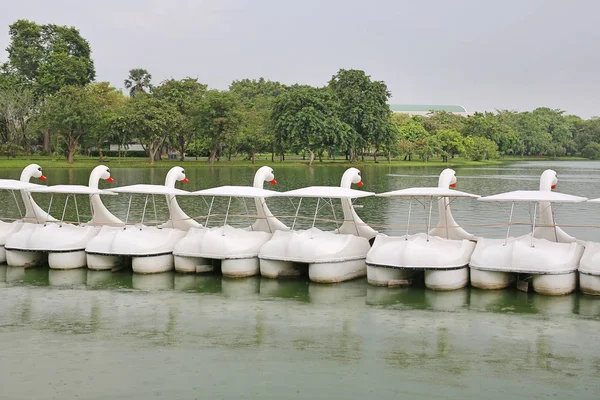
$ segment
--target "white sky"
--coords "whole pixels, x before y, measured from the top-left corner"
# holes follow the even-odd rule
[[[559,108],[583,117],[600,116],[600,22],[600,1],[588,0],[559,1],[555,0],[447,0],[412,1],[398,0],[304,0],[298,1],[274,0],[120,0],[89,1],[53,0],[4,0],[0,13],[0,50],[8,45],[8,25],[21,18],[47,23],[75,26],[91,44],[98,78],[121,88],[130,68],[147,68],[151,73],[155,84],[167,78],[196,77],[213,88],[226,89],[232,80],[263,77],[289,84],[298,83],[322,86],[341,68],[365,70],[373,79],[385,81],[392,93],[392,103],[425,104],[461,104],[469,111],[503,109],[528,110],[541,106]],[[6,60],[6,52],[0,51],[0,61]]]

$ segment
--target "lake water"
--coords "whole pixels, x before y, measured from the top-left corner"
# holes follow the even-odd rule
[[[487,292],[469,288],[444,294],[415,287],[408,289],[371,287],[364,279],[333,285],[316,285],[305,280],[277,281],[258,278],[236,279],[168,273],[141,277],[130,272],[58,271],[41,268],[24,270],[0,265],[0,399],[11,399],[288,398],[492,398],[560,398],[597,399],[600,388],[600,298],[577,294],[561,297],[547,297],[510,290]],[[456,168],[459,190],[485,195],[519,189],[537,189],[540,172],[549,167],[559,172],[558,191],[594,198],[600,196],[600,162],[538,162],[479,168]],[[383,166],[363,168],[364,189],[379,192],[407,187],[436,185],[440,168],[405,168]],[[459,199],[452,204],[456,220],[477,236],[504,237],[505,227],[486,226],[508,220],[507,211],[497,205]],[[402,233],[398,226],[406,224],[408,201],[368,198],[360,200],[359,216],[383,232]],[[338,184],[344,167],[309,168],[297,167],[275,167],[278,191],[310,185]],[[226,184],[251,184],[255,168],[187,168],[188,191]],[[600,205],[564,205],[555,210],[558,222],[573,225],[600,225]],[[163,182],[167,169],[111,169],[117,185]],[[69,183],[86,184],[88,169],[45,169],[49,184]],[[184,198],[179,203],[192,216],[206,215],[207,205],[198,198]],[[574,227],[565,230],[581,239],[600,241],[600,228]],[[127,211],[127,196],[115,196],[104,199],[108,207],[123,218]],[[268,203],[275,215],[289,215],[294,209],[288,199],[275,199]],[[413,203],[413,224],[424,224],[426,212]],[[131,219],[139,219],[144,199],[134,198]],[[20,171],[0,169],[0,178],[18,178]],[[8,197],[1,199],[5,211],[19,214]],[[234,202],[232,212],[243,212],[253,204]],[[158,219],[165,216],[164,200],[156,199]],[[527,221],[530,209],[518,209],[516,220]],[[52,214],[61,216],[62,207],[57,196]],[[41,205],[48,205],[45,196],[34,196]],[[303,214],[312,216],[311,204],[306,204]],[[318,216],[331,219],[331,207]],[[245,225],[251,220],[239,219],[227,221]],[[527,227],[512,228],[516,234],[527,232]],[[225,211],[221,201],[213,211]],[[87,213],[83,199],[79,211]],[[211,217],[211,226],[222,221]],[[312,219],[300,222],[309,227]]]

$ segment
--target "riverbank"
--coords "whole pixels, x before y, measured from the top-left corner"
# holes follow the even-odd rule
[[[77,156],[73,164],[68,164],[65,159],[54,156],[37,156],[20,156],[9,159],[0,159],[0,168],[23,168],[32,163],[36,163],[45,168],[91,168],[101,163],[114,168],[166,168],[176,165],[202,167],[258,166],[267,164],[271,165],[308,166],[308,161],[294,155],[286,157],[285,161],[276,160],[272,162],[270,156],[257,158],[254,164],[242,157],[234,158],[230,161],[224,160],[217,161],[213,164],[209,164],[206,157],[190,158],[184,161],[176,160],[162,160],[150,165],[146,157],[128,157],[119,159],[112,157],[104,158],[102,162],[96,157]],[[352,163],[342,158],[334,159],[325,159],[321,162],[316,159],[312,167],[332,166],[377,166],[434,167],[472,166],[499,165],[510,162],[559,160],[570,161],[584,161],[588,159],[577,157],[561,157],[557,158],[543,157],[504,157],[496,160],[474,161],[458,158],[445,162],[440,158],[433,159],[428,162],[420,161],[405,161],[401,159],[392,159],[389,163],[384,157],[375,162],[370,158]]]

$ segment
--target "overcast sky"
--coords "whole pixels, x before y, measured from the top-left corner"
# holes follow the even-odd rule
[[[287,84],[298,83],[322,86],[340,69],[362,69],[374,79],[385,81],[392,94],[392,103],[419,104],[460,104],[470,111],[502,109],[529,110],[539,106],[559,108],[586,118],[600,113],[600,0],[523,0],[519,1],[453,0],[443,1],[367,0],[253,0],[105,0],[101,1],[39,0],[5,0],[0,11],[0,49],[6,48],[9,42],[8,25],[20,18],[46,23],[75,26],[91,44],[98,80],[107,81],[121,88],[129,70],[138,67],[150,70],[155,84],[167,78],[197,77],[212,88],[226,89],[232,80],[263,77]],[[0,61],[6,60],[7,52],[0,52]]]

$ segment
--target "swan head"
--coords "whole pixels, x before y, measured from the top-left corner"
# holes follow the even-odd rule
[[[557,183],[557,174],[554,170],[548,169],[543,172],[540,179],[540,185],[539,189],[542,191],[548,191],[556,189]]]
[[[439,182],[438,187],[441,188],[455,188],[457,180],[455,171],[453,169],[447,168],[442,171],[439,178]]]
[[[175,176],[176,181],[179,181],[183,183],[188,183],[189,181],[187,177],[186,178],[185,170],[181,167],[174,167],[172,170]]]
[[[24,168],[21,175],[21,180],[29,182],[30,177],[31,178],[35,178],[39,179],[43,181],[47,180],[46,176],[43,175],[42,168],[40,165],[36,164],[31,164]]]
[[[104,165],[100,165],[96,167],[95,167],[92,173],[93,174],[97,174],[98,178],[98,180],[101,179],[105,180],[110,183],[114,182],[114,180],[111,176],[110,172],[110,168]]]
[[[274,171],[271,167],[265,166],[263,166],[257,171],[256,176],[260,178],[262,181],[267,182],[271,184],[277,184],[277,181],[275,180]]]
[[[343,175],[341,185],[343,187],[350,187],[352,183],[358,186],[362,187],[364,184],[362,180],[361,173],[357,168],[352,168],[347,169]]]

